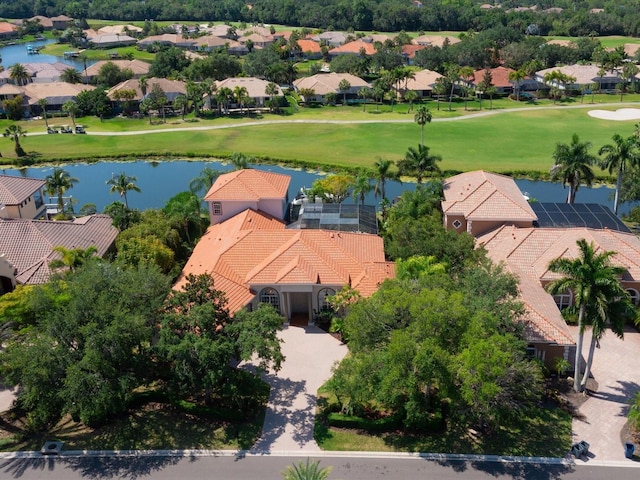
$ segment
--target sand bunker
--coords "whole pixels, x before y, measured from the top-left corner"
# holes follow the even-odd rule
[[[634,108],[625,108],[614,111],[600,110],[592,110],[588,112],[588,115],[595,118],[607,120],[621,121],[632,120],[640,120],[640,109]]]

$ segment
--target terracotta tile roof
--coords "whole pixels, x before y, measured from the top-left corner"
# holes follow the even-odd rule
[[[0,22],[0,33],[12,33],[17,31],[18,27],[10,23],[6,22]]]
[[[321,48],[319,43],[315,41],[308,39],[301,39],[296,42],[302,52],[321,53]]]
[[[503,261],[520,279],[521,296],[527,307],[529,313],[530,329],[542,338],[560,343],[571,335],[563,328],[564,322],[551,296],[545,293],[541,285],[559,277],[548,270],[548,265],[551,260],[561,257],[576,258],[578,254],[577,240],[582,239],[593,242],[598,252],[607,251],[617,252],[612,258],[613,263],[624,267],[626,271],[622,278],[622,282],[640,282],[640,238],[630,233],[606,229],[574,228],[520,228],[505,226],[477,238],[478,245],[483,245],[492,259],[497,262]]]
[[[290,176],[261,170],[249,169],[243,169],[220,175],[207,193],[204,199],[206,201],[237,200],[250,200],[269,199],[276,198],[281,199],[286,197],[290,181]]]
[[[499,220],[512,221],[536,221],[537,217],[513,180],[507,176],[481,171],[474,171],[455,176],[448,179],[444,182],[444,192],[445,200],[441,203],[444,214],[452,214],[463,215],[466,219],[474,221],[486,220],[493,221]]]
[[[174,288],[181,288],[187,274],[209,273],[213,276],[216,287],[225,291],[231,312],[235,312],[249,303],[256,295],[251,285],[306,284],[350,285],[365,296],[371,295],[385,279],[393,277],[395,273],[393,264],[385,261],[382,239],[374,235],[316,230],[286,230],[284,224],[259,212],[248,210],[224,222],[210,227],[195,248]]]
[[[422,45],[418,45],[408,44],[406,45],[402,45],[401,50],[403,54],[404,55],[408,58],[412,59],[415,57],[415,53],[418,51],[422,50],[428,46]]]
[[[52,250],[54,246],[62,246],[69,249],[96,246],[98,256],[104,256],[115,241],[118,231],[112,224],[111,218],[106,215],[91,215],[68,222],[62,221],[51,221],[16,219],[0,220],[0,252],[17,270],[16,278],[19,283],[26,284],[36,284],[45,283],[50,277],[49,263],[60,255]]]
[[[331,55],[350,54],[360,54],[361,49],[365,51],[365,55],[373,55],[377,51],[372,43],[363,42],[362,40],[354,40],[338,47],[333,48],[327,52]]]
[[[0,204],[7,205],[18,205],[35,193],[47,183],[44,180],[7,175],[0,175]]]
[[[509,80],[509,74],[515,70],[500,66],[489,70],[491,72],[492,78],[491,84],[496,87],[510,87],[513,85]],[[486,69],[482,69],[474,72],[474,78],[473,82],[475,86],[481,83],[484,77]]]

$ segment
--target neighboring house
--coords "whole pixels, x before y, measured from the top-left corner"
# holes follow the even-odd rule
[[[53,23],[51,20],[51,18],[39,15],[34,16],[28,19],[28,20],[32,22],[36,22],[37,20],[44,30],[52,30],[53,28]]]
[[[54,82],[50,83],[31,83],[22,87],[24,98],[24,102],[30,111],[40,113],[41,109],[38,105],[38,101],[42,99],[47,99],[47,110],[61,110],[63,104],[70,100],[75,100],[78,94],[87,90],[95,90],[95,86],[83,84],[72,84],[64,82]]]
[[[409,65],[413,65],[416,52],[428,47],[421,45],[407,44],[401,46],[401,52],[404,59],[405,64]]]
[[[212,35],[211,34],[196,38],[193,47],[199,51],[207,51],[224,50],[232,43],[238,44],[239,43],[228,39],[224,37]]]
[[[348,100],[357,98],[357,94],[363,87],[371,87],[366,81],[354,75],[346,73],[319,73],[313,76],[300,78],[294,81],[294,86],[298,92],[303,89],[311,89],[314,93],[314,97],[304,99],[308,102],[324,102],[326,94],[333,93],[338,95],[340,101],[345,93]],[[340,90],[339,85],[344,79],[350,84],[350,88],[345,92]]]
[[[414,78],[410,78],[406,80],[399,81],[393,86],[399,93],[402,97],[407,91],[415,91],[419,97],[427,97],[431,96],[432,90],[438,79],[443,77],[442,75],[434,71],[426,69],[414,72]]]
[[[245,45],[250,42],[257,48],[264,48],[274,43],[274,39],[271,34],[267,35],[263,35],[256,33],[251,33],[247,35],[238,38],[238,42]]]
[[[69,65],[59,62],[52,63],[22,63],[23,66],[30,76],[30,82],[36,82],[46,83],[60,80],[60,76],[65,69],[69,68]],[[0,73],[0,85],[7,83],[14,83],[10,77],[12,69],[8,68]]]
[[[348,35],[343,32],[335,31],[329,31],[316,35],[309,37],[315,41],[321,43],[325,43],[329,46],[333,47],[337,47],[345,43],[349,39]]]
[[[0,39],[7,39],[14,38],[18,36],[18,27],[8,22],[0,22]]]
[[[301,39],[296,42],[300,50],[302,57],[306,59],[318,59],[322,57],[322,50],[320,45],[318,42],[308,39]]]
[[[229,88],[233,93],[237,87],[246,89],[249,100],[245,103],[244,107],[250,106],[259,108],[264,107],[266,102],[270,97],[266,92],[267,85],[271,82],[255,77],[232,77],[221,81],[215,82],[217,91],[223,88]],[[281,96],[284,94],[278,85],[276,96]],[[236,98],[232,104],[236,107],[240,108]]]
[[[561,83],[557,84],[548,84],[548,86],[556,86],[561,89],[567,89],[580,90],[584,88],[591,89],[597,84],[599,90],[608,91],[615,91],[618,85],[622,80],[620,76],[621,70],[617,69],[611,71],[609,70],[602,72],[599,66],[595,65],[576,65],[548,68],[535,73],[535,79],[539,82],[544,83],[544,78],[546,74],[558,71],[571,77],[575,78],[575,82],[565,85]],[[636,79],[640,78],[637,74]],[[599,75],[603,73],[602,77]]]
[[[142,48],[147,48],[155,44],[158,44],[164,46],[172,46],[189,49],[193,49],[195,44],[195,39],[185,38],[181,34],[171,33],[165,33],[165,34],[149,36],[142,39],[137,44]]]
[[[260,303],[270,303],[288,322],[305,325],[314,321],[315,313],[329,306],[326,300],[345,286],[350,286],[366,298],[374,293],[383,281],[394,276],[394,263],[385,261],[382,238],[376,235],[318,230],[288,230],[284,223],[267,214],[246,209],[230,219],[211,226],[197,244],[174,288],[180,288],[189,274],[208,274],[213,276],[215,287],[225,292],[230,312],[234,313],[243,308],[256,309]]]
[[[230,30],[232,27],[226,24],[220,24],[209,27],[203,29],[201,27],[201,31],[206,31],[208,35],[215,36],[222,38],[227,38],[227,39],[231,38],[229,35]]]
[[[329,56],[334,57],[341,55],[359,55],[363,54],[368,56],[373,55],[377,51],[375,47],[372,43],[368,43],[361,40],[355,40],[334,48],[328,51]]]
[[[99,61],[92,65],[82,72],[82,77],[87,79],[90,83],[99,73],[101,68],[108,63],[112,63],[122,70],[128,69],[132,71],[134,75],[134,77],[138,79],[147,75],[148,75],[150,68],[150,63],[135,59],[133,60],[115,59],[113,60],[105,60]]]
[[[10,292],[19,284],[41,284],[48,281],[52,272],[49,266],[52,260],[60,258],[53,248],[59,246],[69,249],[96,247],[98,256],[104,257],[113,247],[118,231],[112,224],[112,218],[106,215],[92,215],[69,221],[58,221],[15,219],[0,220],[0,294]]]
[[[5,219],[11,218],[24,219],[37,219],[44,218],[46,214],[46,206],[44,202],[44,187],[46,183],[44,180],[7,175],[0,175],[0,218]]]
[[[97,32],[98,34],[103,35],[109,34],[114,35],[127,35],[131,33],[142,33],[143,29],[139,27],[129,24],[125,25],[113,25],[101,27]]]
[[[260,170],[248,169],[243,169],[220,175],[204,197],[204,201],[208,204],[210,217],[210,224],[214,225],[222,222],[248,209],[263,212],[279,220],[284,220],[287,212],[288,198],[289,176]]]
[[[147,79],[146,95],[148,95],[152,90],[154,85],[158,84],[165,94],[169,103],[172,103],[178,95],[186,95],[186,83],[178,80],[171,80],[164,78],[152,78]],[[115,92],[122,90],[134,90],[135,94],[133,101],[141,102],[145,96],[142,91],[139,79],[130,79],[116,85],[107,91],[108,98],[113,101],[118,101]]]
[[[98,34],[94,36],[87,36],[87,42],[95,48],[102,49],[131,46],[137,44],[137,39],[125,34]]]
[[[23,88],[13,84],[8,83],[0,84],[0,101],[5,100],[10,100],[14,98],[19,95],[23,95],[24,93]]]
[[[396,37],[394,36],[387,35],[383,34],[371,34],[364,36],[359,39],[367,43],[374,43],[376,42],[383,43],[388,40],[393,41],[394,41]]]
[[[574,258],[578,255],[576,241],[582,238],[595,243],[597,251],[608,250],[617,252],[611,261],[626,268],[621,280],[637,306],[640,301],[640,239],[631,233],[606,207],[590,204],[566,204],[528,203],[513,180],[504,176],[482,171],[474,171],[454,176],[444,182],[444,200],[442,204],[445,226],[449,229],[470,232],[476,239],[476,245],[485,249],[492,260],[497,263],[502,262],[507,270],[519,278],[519,298],[526,308],[522,319],[530,352],[546,364],[548,368],[553,368],[555,358],[563,358],[572,363],[575,350],[575,342],[560,312],[573,302],[571,291],[552,297],[543,288],[558,276],[548,270],[549,261],[561,257]]]
[[[446,45],[452,45],[460,42],[461,40],[455,37],[449,36],[425,35],[415,37],[412,41],[413,44],[425,46],[438,47],[442,48]]]
[[[513,92],[514,87],[513,83],[509,79],[509,75],[515,70],[500,66],[492,69],[488,69],[492,77],[491,85],[495,87],[497,94],[509,94]],[[483,81],[487,69],[482,69],[474,71],[474,78],[472,81],[473,86],[476,87]]]
[[[626,55],[630,58],[635,58],[638,53],[638,50],[640,50],[640,44],[635,44],[625,43],[624,46],[624,50]]]
[[[61,16],[51,17],[52,28],[58,30],[64,30],[71,26],[72,26],[74,19],[65,15],[59,15]]]

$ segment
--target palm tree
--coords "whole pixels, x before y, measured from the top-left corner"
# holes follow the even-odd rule
[[[229,160],[234,166],[235,170],[240,170],[249,168],[249,158],[244,154],[240,152],[233,152]]]
[[[168,201],[163,209],[164,213],[172,220],[180,224],[184,231],[186,239],[189,245],[192,246],[192,242],[188,227],[192,224],[196,226],[198,235],[202,232],[201,201],[194,193],[185,191],[177,194]]]
[[[386,200],[386,181],[389,179],[398,179],[398,173],[390,170],[393,165],[393,161],[379,157],[377,159],[374,165],[375,171],[375,177],[374,194],[377,199],[379,194],[382,200]]]
[[[188,107],[188,100],[186,96],[182,94],[178,94],[180,95],[177,95],[173,103],[173,107],[179,109],[181,113],[181,117],[183,121],[185,120],[185,116],[187,105]]]
[[[548,267],[551,272],[563,275],[563,277],[552,281],[546,287],[547,291],[553,295],[569,291],[573,292],[574,302],[573,308],[578,311],[578,325],[579,331],[576,346],[576,352],[574,369],[574,390],[578,392],[582,391],[582,383],[580,379],[583,339],[588,315],[601,321],[605,321],[608,315],[615,312],[611,304],[628,295],[620,284],[619,277],[625,272],[625,268],[612,265],[610,259],[616,252],[608,251],[596,254],[594,243],[587,243],[586,239],[581,239],[577,241],[579,252],[578,258],[572,259],[560,257],[551,261]],[[596,330],[596,336],[602,330]]]
[[[146,96],[148,88],[148,80],[147,78],[143,76],[138,81],[138,86],[141,91],[143,99]]]
[[[233,90],[233,95],[235,98],[240,107],[240,112],[242,115],[244,105],[248,97],[248,92],[246,88],[247,87],[236,86]]]
[[[567,199],[567,203],[572,204],[574,203],[576,193],[582,184],[591,186],[595,176],[591,166],[596,163],[597,158],[588,152],[592,145],[590,142],[580,142],[578,135],[574,133],[570,144],[558,143],[552,156],[555,161],[554,165],[550,171],[551,180],[554,181],[562,180],[563,186],[569,185],[569,191]]]
[[[444,77],[439,77],[436,81],[433,87],[432,93],[436,95],[437,105],[437,109],[439,112],[440,108],[440,100],[441,96],[446,94],[446,82]]]
[[[75,130],[76,125],[75,120],[76,117],[79,113],[79,109],[77,103],[73,100],[69,100],[62,105],[62,109],[70,118],[72,122]]]
[[[282,472],[283,480],[327,480],[332,470],[332,467],[320,468],[319,466],[320,462],[316,461],[311,464],[308,457],[305,464],[302,462],[288,466],[285,471]]]
[[[349,90],[351,87],[351,85],[349,81],[345,79],[343,79],[339,82],[338,89],[341,93],[342,91],[343,97],[343,105],[346,105],[346,95]]]
[[[509,73],[508,80],[514,84],[514,88],[516,92],[516,100],[519,101],[520,95],[520,89],[521,83],[526,76],[525,70],[520,69],[519,70],[513,71]]]
[[[408,102],[409,104],[407,113],[413,112],[413,108],[414,102],[418,99],[418,95],[416,91],[412,90],[408,90],[404,95],[404,100]]]
[[[74,68],[70,67],[63,70],[60,75],[60,80],[67,83],[76,84],[82,82],[82,78],[79,72]]]
[[[46,108],[48,103],[47,98],[40,98],[37,103],[38,105],[41,109],[42,115],[44,119],[46,128],[49,129],[48,122]]]
[[[127,196],[127,192],[130,191],[141,192],[141,190],[135,183],[138,179],[134,176],[129,176],[124,172],[122,172],[106,181],[106,185],[110,186],[110,193],[117,192],[120,196],[124,198],[126,208],[129,209]]]
[[[20,143],[20,138],[26,136],[27,132],[23,130],[21,126],[14,124],[7,126],[3,135],[4,137],[9,138],[14,142],[14,149],[17,156],[20,157],[27,155]]]
[[[640,165],[640,153],[638,149],[639,146],[635,137],[630,137],[624,138],[618,134],[614,134],[612,138],[615,144],[608,144],[601,147],[598,153],[600,155],[606,154],[601,163],[601,168],[607,169],[611,175],[617,169],[617,178],[614,202],[614,214],[617,214],[623,175],[628,165],[634,167]]]
[[[372,89],[369,87],[363,87],[358,90],[357,94],[359,98],[363,99],[362,105],[363,103],[363,112],[366,111],[366,104],[367,100],[371,97],[372,93]]]
[[[10,67],[9,78],[17,85],[21,86],[29,82],[31,78],[30,73],[26,69],[23,64],[17,63]]]
[[[370,192],[373,188],[370,177],[365,173],[363,172],[358,174],[354,180],[352,191],[352,195],[357,202],[358,198],[363,206],[364,204],[366,195]]]
[[[192,179],[189,185],[191,193],[197,194],[202,191],[207,192],[211,187],[222,172],[207,166],[205,166],[198,176]]]
[[[224,112],[228,114],[229,108],[229,101],[233,96],[233,92],[230,88],[226,87],[221,87],[218,91],[216,96],[218,104],[221,108],[224,108]]]
[[[269,106],[270,111],[274,111],[275,101],[275,97],[278,93],[278,87],[275,83],[271,82],[269,82],[265,88],[265,94],[269,96],[270,97]]]
[[[55,246],[52,250],[60,254],[61,258],[52,260],[49,264],[49,267],[53,269],[62,268],[62,267],[67,268],[69,272],[73,272],[79,267],[83,265],[92,257],[97,253],[97,249],[95,246],[91,246],[85,249],[80,248],[68,249],[63,246]]]
[[[429,109],[425,106],[420,106],[417,110],[414,117],[414,121],[421,126],[421,145],[424,145],[424,127],[426,123],[430,123],[432,120],[432,115]]]
[[[419,144],[417,149],[413,147],[409,147],[404,159],[400,160],[397,164],[399,172],[403,175],[415,176],[418,184],[421,184],[424,177],[427,172],[439,173],[440,170],[436,163],[437,162],[442,160],[441,156],[437,155],[430,155],[429,151],[429,147]]]
[[[64,215],[64,205],[63,196],[66,191],[73,187],[73,185],[79,181],[77,178],[70,176],[68,172],[61,168],[56,167],[51,174],[45,177],[45,192],[49,195],[56,195],[57,197],[58,212]]]

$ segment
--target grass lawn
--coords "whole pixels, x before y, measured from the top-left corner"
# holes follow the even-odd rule
[[[127,54],[131,53],[135,59],[151,62],[155,59],[155,54],[143,50],[139,50],[134,46],[129,46],[127,47],[123,47],[104,49],[84,49],[83,54],[89,60],[93,60],[97,61],[104,60],[110,60],[110,54],[114,53],[118,53],[123,60]],[[53,43],[45,46],[41,50],[42,53],[56,56],[63,56],[64,52],[69,51],[77,51],[80,49],[72,47],[68,44]]]
[[[492,437],[484,438],[459,426],[453,426],[448,432],[430,435],[409,435],[404,432],[392,433],[375,436],[360,432],[344,429],[326,428],[317,422],[315,435],[319,445],[324,450],[353,451],[395,451],[441,453],[462,453],[554,457],[563,457],[570,449],[572,440],[571,415],[557,408],[536,410],[521,415],[515,420],[513,425],[502,425]]]
[[[243,117],[182,122],[179,117],[170,118],[165,125],[150,125],[147,119],[109,119],[102,122],[96,118],[81,118],[77,122],[87,125],[89,132],[120,132],[136,130],[162,130],[166,128],[247,125],[242,127],[210,130],[154,133],[127,136],[55,135],[28,136],[20,141],[27,152],[33,152],[36,161],[65,159],[84,160],[94,157],[108,158],[153,156],[204,157],[226,156],[235,151],[275,161],[302,162],[309,166],[348,167],[372,167],[378,156],[396,160],[402,158],[408,147],[420,142],[420,127],[413,122],[413,114],[408,114],[406,105],[395,106],[392,113],[388,105],[376,114],[376,107],[369,105],[365,113],[360,106],[342,107],[299,108],[294,115],[265,115],[254,119]],[[614,109],[637,106],[631,103],[602,107],[585,103],[585,108],[569,109],[560,104],[548,109],[508,112],[500,112],[504,105],[521,106],[512,101],[494,102],[496,115],[445,121],[439,119],[465,116],[464,105],[456,104],[453,112],[448,112],[445,104],[437,111],[433,101],[429,105],[436,121],[425,126],[425,142],[433,153],[443,156],[440,166],[443,170],[460,171],[483,169],[499,172],[548,172],[552,162],[551,156],[557,142],[569,142],[574,132],[593,144],[593,154],[600,146],[611,142],[612,134],[631,135],[636,121],[608,121],[591,118],[587,113],[591,108]],[[0,142],[0,151],[8,163],[15,157],[10,138]],[[44,121],[19,122],[26,131],[44,131]],[[368,121],[376,123],[332,124],[328,123],[298,123],[299,120],[318,121]],[[256,120],[291,121],[296,123],[251,125]],[[67,118],[55,118],[49,122],[58,125],[70,123]],[[614,101],[614,96],[596,96],[596,101]],[[0,124],[0,132],[12,122],[2,120]],[[636,96],[627,95],[626,100],[637,100]],[[469,109],[478,108],[470,104]]]

